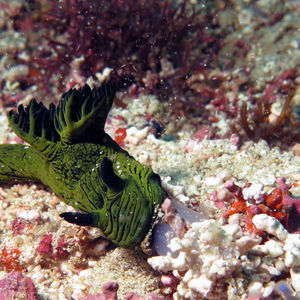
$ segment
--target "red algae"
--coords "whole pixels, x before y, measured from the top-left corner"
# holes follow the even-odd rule
[[[260,200],[259,203],[255,203],[255,199],[245,199],[243,193],[243,189],[237,186],[231,181],[226,182],[225,185],[228,190],[233,193],[235,200],[231,203],[229,208],[222,213],[222,217],[226,219],[235,214],[241,214],[242,218],[242,227],[245,232],[251,233],[255,233],[259,235],[263,233],[254,226],[252,219],[256,214],[266,214],[270,216],[275,218],[282,223],[282,225],[291,232],[295,231],[289,226],[290,213],[291,207],[297,200],[291,200],[291,195],[289,191],[290,185],[286,185],[283,178],[278,178],[277,182],[279,186],[271,191],[268,195],[263,193]]]
[[[256,106],[252,113],[252,120],[248,121],[248,115],[247,102],[243,102],[240,111],[240,118],[242,127],[249,138],[257,142],[261,139],[265,140],[270,144],[275,141],[286,139],[285,144],[292,144],[299,140],[299,135],[298,130],[293,131],[299,124],[299,122],[295,122],[292,118],[293,109],[291,108],[291,104],[297,92],[297,84],[296,82],[297,72],[295,68],[284,70],[278,78],[273,80],[265,90],[262,96],[256,100]],[[275,121],[270,121],[271,109],[272,104],[276,102],[279,97],[284,98],[285,100],[280,113],[277,117]]]
[[[212,25],[212,20],[204,14],[200,14],[194,5],[185,0],[175,5],[170,1],[100,1],[94,2],[86,1],[54,0],[41,7],[34,3],[29,11],[19,12],[18,17],[12,20],[14,27],[25,35],[33,52],[27,61],[21,61],[30,67],[29,74],[25,80],[28,85],[34,84],[46,87],[56,74],[67,81],[71,77],[70,83],[80,83],[83,79],[102,71],[107,67],[113,69],[111,76],[118,84],[119,89],[133,85],[138,89],[144,86],[147,90],[163,96],[173,93],[174,86],[182,95],[185,79],[191,68],[196,62],[196,57],[190,52],[197,52],[197,45],[202,38],[207,47],[207,51],[214,52],[213,45],[217,43],[216,39],[211,38],[206,28]],[[36,47],[37,42],[32,36],[32,32],[42,32],[43,47]],[[167,72],[163,60],[171,63],[173,72]],[[64,83],[61,79],[57,84],[60,91],[64,89]],[[26,23],[26,31],[22,25]],[[78,65],[73,68],[76,60]]]
[[[115,141],[119,144],[120,144],[124,143],[124,139],[125,139],[127,135],[126,130],[128,129],[124,128],[118,128],[117,130],[116,128],[115,135]]]
[[[0,251],[1,252],[0,261],[0,266],[2,265],[6,271],[6,272],[17,271],[22,271],[23,269],[20,264],[19,262],[20,250],[16,247],[3,247]]]

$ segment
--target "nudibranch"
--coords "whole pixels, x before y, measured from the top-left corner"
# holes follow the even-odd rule
[[[55,194],[68,204],[74,207],[77,212],[64,212],[59,215],[67,221],[78,225],[99,227],[107,238],[117,245],[124,246],[132,246],[140,244],[151,228],[157,216],[157,212],[164,198],[164,194],[159,175],[153,172],[152,168],[138,162],[117,144],[104,130],[106,119],[111,108],[115,94],[114,84],[105,81],[100,87],[92,89],[87,85],[79,89],[72,89],[63,95],[57,107],[53,103],[48,108],[34,99],[25,107],[21,104],[16,112],[10,111],[8,115],[9,122],[15,133],[29,145],[4,144],[0,145],[0,182],[8,182],[16,180],[40,182],[50,187]]]

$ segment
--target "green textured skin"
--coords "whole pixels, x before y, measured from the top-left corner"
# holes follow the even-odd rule
[[[107,135],[104,131],[104,125],[115,94],[113,84],[105,83],[99,88],[90,89],[87,85],[78,90],[73,89],[63,95],[58,106],[50,105],[49,109],[33,99],[27,107],[19,106],[18,112],[11,111],[8,116],[9,122],[15,133],[30,145],[0,145],[0,181],[7,182],[18,180],[30,180],[40,182],[50,187],[56,195],[62,198],[65,202],[81,212],[80,216],[88,216],[89,219],[82,224],[72,217],[70,223],[100,227],[107,238],[119,246],[132,246],[141,242],[151,227],[157,215],[157,211],[164,197],[164,193],[161,187],[159,176],[149,167],[139,163]]]

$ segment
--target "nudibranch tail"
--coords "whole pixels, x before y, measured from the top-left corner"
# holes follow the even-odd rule
[[[32,147],[24,145],[0,145],[0,182],[10,182],[15,180],[22,181],[31,181],[40,182],[41,178],[45,177],[46,164],[46,160],[44,156],[39,152]]]

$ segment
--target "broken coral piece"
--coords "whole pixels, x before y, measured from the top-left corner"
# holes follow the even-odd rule
[[[253,217],[253,222],[256,227],[260,230],[264,231],[271,235],[274,235],[277,239],[283,243],[282,248],[284,251],[284,262],[285,266],[289,268],[294,267],[300,267],[300,234],[294,233],[289,233],[277,219],[273,217],[269,216],[265,214],[261,214]],[[274,250],[273,246],[271,248],[271,254]]]

